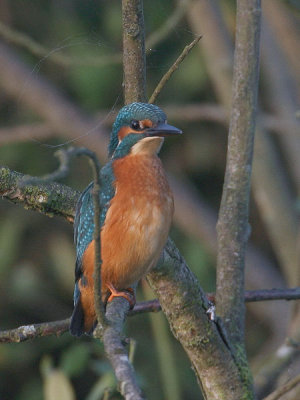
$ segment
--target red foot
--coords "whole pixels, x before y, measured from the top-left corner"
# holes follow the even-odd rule
[[[130,305],[130,309],[133,309],[136,302],[134,291],[132,288],[128,288],[122,291],[117,290],[112,284],[108,284],[105,286],[107,286],[111,293],[107,301],[108,302],[112,301],[114,297],[122,297],[126,299],[129,303]]]

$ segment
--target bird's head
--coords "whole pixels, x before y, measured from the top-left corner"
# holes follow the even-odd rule
[[[165,113],[156,105],[145,103],[136,103],[138,102],[125,105],[119,112],[113,125],[109,146],[109,156],[113,156],[121,157],[133,151],[137,152],[148,149],[148,151],[158,152],[165,136],[181,134],[182,132],[177,128],[167,124],[167,118]]]

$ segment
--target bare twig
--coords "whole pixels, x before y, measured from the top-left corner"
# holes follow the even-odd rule
[[[245,301],[248,302],[253,302],[269,300],[296,300],[300,298],[300,287],[295,287],[297,288],[283,289],[260,290],[246,291],[245,292]]]
[[[284,385],[276,390],[266,397],[265,396],[264,400],[279,400],[282,396],[286,394],[300,384],[300,375],[299,375],[292,379]]]
[[[52,182],[58,180],[63,179],[67,177],[70,171],[70,164],[73,158],[77,156],[84,155],[91,157],[93,153],[88,150],[89,149],[81,148],[70,147],[66,149],[60,149],[53,154],[59,159],[59,165],[58,169],[51,173],[40,177],[27,177],[25,176],[19,184],[20,187],[23,187],[29,184],[35,184]]]
[[[169,70],[167,72],[162,78],[155,89],[151,96],[149,100],[149,103],[154,103],[156,100],[161,91],[173,74],[178,68],[181,63],[200,40],[202,36],[197,36],[191,43],[185,47],[180,55],[176,60]]]
[[[267,359],[259,360],[253,366],[253,368],[256,372],[254,378],[256,393],[258,398],[261,398],[271,391],[274,385],[278,378],[287,367],[290,367],[292,362],[298,357],[300,353],[300,349],[299,342],[296,342],[295,339],[289,336],[285,338],[282,344],[274,351],[270,355]]]
[[[64,320],[34,324],[23,326],[13,329],[2,331],[0,331],[0,343],[4,343],[21,342],[42,336],[57,335],[64,333],[69,329],[70,320],[69,318]],[[279,289],[248,291],[245,292],[245,302],[271,301],[276,300],[296,300],[300,299],[300,288],[293,288],[289,289]],[[135,305],[133,310],[128,311],[128,316],[130,317],[149,312],[157,312],[161,311],[161,306],[158,299],[154,299],[148,301],[140,302]],[[215,293],[207,293],[206,295],[209,300],[215,302]]]
[[[120,64],[122,60],[122,56],[121,53],[98,56],[88,56],[82,57],[74,56],[58,53],[62,48],[69,47],[69,45],[59,46],[52,49],[47,48],[36,41],[24,33],[19,32],[9,27],[0,21],[0,36],[8,42],[24,48],[37,57],[42,57],[43,60],[48,59],[53,62],[64,67],[85,66],[94,66],[96,67],[114,64]]]
[[[0,332],[0,343],[16,343],[23,342],[27,340],[39,337],[47,336],[52,335],[59,335],[65,332],[69,329],[70,319],[67,319],[58,321],[41,323],[39,324],[33,324],[19,327],[15,329],[7,330]]]

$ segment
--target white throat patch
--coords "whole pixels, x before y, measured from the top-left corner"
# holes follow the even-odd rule
[[[155,137],[148,137],[144,138],[135,144],[131,149],[131,154],[135,155],[143,153],[152,154],[158,153],[159,152],[164,141],[164,137],[153,136]]]

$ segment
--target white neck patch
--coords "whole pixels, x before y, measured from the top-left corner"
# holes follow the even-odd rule
[[[164,141],[164,137],[153,136],[155,137],[148,137],[144,138],[135,144],[131,149],[131,154],[135,155],[143,153],[149,154],[149,155],[153,154],[157,154],[160,150]]]

